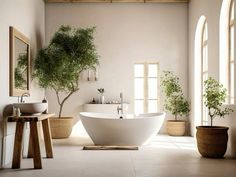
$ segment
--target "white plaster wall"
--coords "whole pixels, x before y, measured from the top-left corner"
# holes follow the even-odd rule
[[[99,81],[95,82],[81,82],[79,92],[72,96],[65,105],[63,115],[67,116],[70,115],[78,118],[80,112],[83,104],[91,101],[93,97],[97,98],[97,88],[105,87],[105,95],[107,99],[119,99],[119,92],[123,92],[125,100],[129,102],[131,112],[133,112],[134,89],[133,72],[133,65],[137,62],[160,62],[160,70],[171,70],[180,76],[184,90],[187,96],[188,86],[188,74],[187,70],[188,66],[187,53],[187,43],[188,39],[187,22],[188,15],[187,4],[183,3],[175,4],[159,4],[129,3],[105,4],[101,3],[97,4],[75,3],[62,4],[59,3],[55,4],[46,4],[46,44],[61,24],[77,27],[85,27],[96,26],[97,30],[95,36],[95,41],[100,57]],[[58,107],[54,91],[47,90],[46,94],[49,101],[49,111],[58,113]],[[166,132],[163,127],[162,132]],[[167,117],[172,118],[169,114]]]
[[[15,124],[8,124],[8,126],[4,128],[3,108],[7,105],[18,101],[16,97],[9,97],[9,26],[13,26],[24,34],[30,39],[31,49],[31,56],[34,57],[37,49],[41,48],[44,42],[45,34],[45,5],[43,0],[1,0],[0,5],[0,40],[1,38],[0,47],[0,81],[1,85],[0,94],[1,99],[0,100],[0,146],[2,146],[4,151],[2,157],[2,151],[0,151],[0,159],[3,159],[2,165],[9,163],[11,161],[12,151],[12,143],[14,138]],[[37,87],[35,83],[32,82],[30,91],[31,97],[25,100],[30,101],[37,101],[41,100],[44,96],[44,90]],[[1,142],[5,142],[3,146]]]
[[[219,79],[219,29],[220,13],[222,2],[222,0],[191,0],[189,4],[189,17],[188,22],[189,20],[189,94],[191,98],[192,106],[192,110],[190,118],[191,120],[191,131],[193,136],[195,136],[195,130],[194,119],[200,119],[200,117],[195,117],[194,111],[200,111],[198,110],[194,110],[194,67],[195,69],[194,62],[194,43],[195,33],[198,21],[202,14],[205,16],[208,24],[209,38],[208,42],[209,42],[208,46],[209,54],[209,75],[215,78],[215,79]],[[216,125],[230,126],[229,135],[229,141],[227,153],[228,155],[236,157],[236,118],[235,120],[236,114],[236,106],[234,105],[229,106],[234,109],[234,113],[228,117],[223,119],[217,119],[213,122]]]

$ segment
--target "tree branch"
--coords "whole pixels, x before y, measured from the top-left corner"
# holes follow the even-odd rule
[[[60,105],[59,115],[59,119],[61,117],[62,111],[63,106],[66,100],[74,93],[80,89],[76,89],[76,90],[70,92],[62,101]]]
[[[75,89],[75,90],[70,92],[63,100],[61,103],[62,106],[66,100],[74,93],[80,89]]]
[[[61,105],[59,94],[60,93],[56,90],[55,90],[57,98],[58,104]]]

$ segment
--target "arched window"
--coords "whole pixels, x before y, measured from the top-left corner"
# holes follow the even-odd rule
[[[207,110],[205,107],[203,98],[204,88],[204,82],[208,77],[208,27],[207,22],[205,16],[201,16],[199,19],[196,29],[195,37],[194,56],[194,112],[194,124],[195,126],[202,125],[206,125],[208,122]]]
[[[208,78],[208,26],[206,20],[203,26],[202,35],[201,52],[201,61],[202,59],[201,71],[202,75],[201,80],[201,104],[202,110],[201,121],[201,125],[208,125],[208,111],[204,103],[204,100],[203,95],[205,90],[204,87],[204,83]]]
[[[226,103],[229,104],[234,104],[234,64],[235,66],[234,59],[234,1],[232,0],[223,0],[220,17],[220,65],[219,63],[220,69],[220,82],[224,85],[228,92],[228,95]]]
[[[230,12],[229,29],[229,74],[230,72],[229,77],[229,94],[230,104],[234,104],[234,1],[231,2]]]

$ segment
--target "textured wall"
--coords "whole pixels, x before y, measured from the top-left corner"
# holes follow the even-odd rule
[[[66,24],[77,27],[97,26],[95,41],[100,57],[100,62],[99,81],[90,83],[86,82],[82,82],[80,86],[80,91],[69,99],[69,101],[65,104],[64,115],[71,115],[77,118],[82,105],[92,100],[93,97],[97,98],[97,88],[104,87],[106,91],[105,95],[107,99],[119,99],[119,92],[123,91],[125,100],[130,103],[131,112],[133,112],[134,89],[133,68],[134,63],[139,62],[160,62],[160,70],[172,70],[180,76],[182,84],[186,94],[188,89],[187,82],[187,40],[188,36],[187,27],[187,4],[146,4],[140,3],[102,4],[104,3],[80,4],[46,4],[46,42],[49,42],[51,37],[61,24]],[[49,100],[49,107],[50,111],[57,112],[58,108],[55,95],[52,91],[48,90],[46,93]],[[163,128],[162,132],[166,131]]]

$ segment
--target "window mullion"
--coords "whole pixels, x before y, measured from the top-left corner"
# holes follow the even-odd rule
[[[202,46],[205,47],[208,45],[208,40],[204,40],[206,41],[203,41]]]
[[[230,22],[230,26],[229,24],[230,28],[234,26],[234,20],[233,18]]]
[[[148,65],[146,62],[144,65],[144,113],[147,113],[148,111],[148,78],[147,80],[148,76]]]

